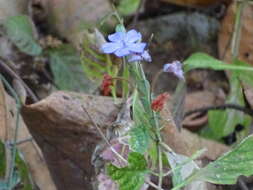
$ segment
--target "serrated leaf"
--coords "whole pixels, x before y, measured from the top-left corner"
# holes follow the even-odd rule
[[[208,116],[208,126],[210,127],[212,135],[212,138],[217,139],[219,139],[228,135],[233,132],[237,124],[240,124],[244,126],[249,126],[251,122],[251,117],[246,115],[242,112],[235,110],[231,109],[227,109],[223,111],[209,111]],[[236,74],[233,74],[230,79],[230,93],[226,101],[229,105],[229,103],[243,106],[245,105],[243,93],[241,85],[239,80],[238,79]]]
[[[184,71],[187,72],[190,70],[198,68],[218,70],[223,70],[240,71],[249,71],[253,72],[253,67],[249,66],[241,66],[234,64],[227,64],[204,53],[194,53],[188,58],[184,61]]]
[[[140,154],[135,152],[131,152],[128,157],[128,161],[129,165],[128,166],[123,168],[119,168],[111,164],[107,166],[107,174],[114,180],[119,184],[120,190],[139,190],[142,186],[144,184],[146,175],[148,170],[147,169],[147,164],[145,159],[143,155]]]
[[[215,161],[209,164],[204,168],[200,170],[199,171],[196,175],[197,179],[206,181],[217,184],[235,184],[237,180],[237,179],[240,175],[249,176],[253,174],[253,135],[251,135],[243,140],[238,146]]]
[[[140,0],[120,0],[119,6],[117,8],[120,14],[123,15],[128,15],[132,14],[137,11],[138,8],[140,3]]]
[[[42,49],[38,43],[36,41],[33,30],[33,24],[31,20],[28,16],[24,15],[21,15],[17,16],[9,17],[6,21],[4,25],[5,28],[8,36],[13,43],[18,47],[20,51],[25,53],[29,55],[35,56],[40,54],[42,53]]]
[[[80,63],[80,58],[73,48],[69,46],[62,46],[62,47],[49,51],[50,59],[50,67],[52,71],[54,76],[55,82],[61,90],[65,90],[89,92],[95,89],[97,87],[88,79],[87,79]]]

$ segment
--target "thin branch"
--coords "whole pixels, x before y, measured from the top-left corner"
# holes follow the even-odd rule
[[[37,97],[33,92],[20,77],[5,63],[1,60],[0,61],[0,66],[1,70],[3,70],[7,72],[10,76],[16,79],[21,82],[22,86],[23,85],[27,92],[35,103],[36,101],[37,103],[38,99]]]
[[[123,162],[128,163],[128,161],[121,156],[112,146],[104,134],[100,128],[94,121],[90,115],[87,110],[84,106],[81,106],[83,110],[87,115],[90,120],[93,124],[99,133],[102,138],[110,148],[113,153],[120,158]]]
[[[201,113],[210,111],[211,110],[219,110],[232,109],[243,112],[244,113],[252,117],[253,117],[253,110],[249,108],[244,107],[239,105],[233,104],[224,104],[222,105],[212,106],[208,106],[189,111],[184,114],[184,118],[192,114],[196,113],[201,112]]]

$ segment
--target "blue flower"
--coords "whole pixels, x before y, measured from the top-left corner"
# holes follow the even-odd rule
[[[150,55],[147,50],[143,50],[145,51],[143,53],[139,53],[131,54],[128,60],[130,62],[140,61],[145,60],[143,61],[151,62],[152,60]]]
[[[101,50],[102,52],[107,54],[114,53],[116,56],[121,57],[133,54],[142,54],[146,46],[146,43],[142,43],[140,42],[142,37],[140,33],[135,30],[131,30],[126,33],[124,32],[117,32],[108,36],[108,38],[110,42],[108,42],[102,45]]]
[[[185,80],[184,75],[182,68],[182,63],[179,61],[174,61],[171,63],[165,64],[163,68],[163,71],[166,72],[172,73],[180,79],[183,80]]]

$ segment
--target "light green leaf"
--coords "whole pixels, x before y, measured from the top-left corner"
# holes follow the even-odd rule
[[[119,24],[117,25],[115,30],[117,31],[115,32],[126,32],[126,30],[124,26],[125,25]]]
[[[240,72],[242,71],[238,71],[234,73],[239,77],[239,78],[241,81],[252,87],[253,87],[253,73],[250,71],[246,71]],[[234,64],[238,66],[243,66],[252,67],[252,66],[242,61],[236,60],[235,59]]]
[[[86,78],[84,71],[82,69],[80,62],[80,58],[73,48],[69,46],[66,45],[59,48],[49,51],[50,59],[50,66],[54,76],[55,82],[61,90],[81,91],[86,92],[90,92],[96,88],[96,84],[95,86],[90,80]]]
[[[217,139],[219,139],[223,137],[228,135],[233,132],[237,124],[240,124],[244,126],[248,126],[251,122],[252,118],[246,115],[242,112],[232,109],[227,109],[223,111],[209,111],[208,114],[208,125],[211,130],[210,132],[212,133],[212,138]],[[233,74],[230,79],[230,93],[225,103],[229,103],[243,106],[245,105],[244,100],[242,89],[240,82],[235,74]]]
[[[205,181],[216,184],[235,184],[238,177],[242,175],[249,176],[253,174],[253,134],[243,140],[241,143],[232,150],[219,158],[216,161],[212,162],[205,167],[201,169],[194,173],[181,183],[176,186],[171,190],[178,190],[181,188],[194,181]]]
[[[131,129],[130,134],[130,138],[129,143],[132,150],[139,153],[144,154],[148,148],[149,147],[150,139],[149,133],[146,127],[142,125],[140,125]]]
[[[136,12],[139,6],[140,2],[140,0],[120,0],[119,6],[117,8],[120,14],[126,16],[132,14]]]
[[[249,176],[253,174],[253,135],[251,135],[243,140],[238,146],[215,161],[209,164],[204,168],[202,169],[196,174],[194,175],[198,176],[197,179],[206,181],[217,184],[235,184],[237,180],[237,179],[240,175]]]
[[[198,68],[206,69],[221,70],[242,71],[253,71],[253,67],[249,66],[241,66],[233,64],[226,64],[223,62],[208,55],[203,53],[193,53],[189,58],[184,61],[184,71],[187,72],[190,70]]]
[[[139,190],[144,183],[146,175],[148,171],[147,168],[147,164],[145,158],[140,154],[135,152],[131,152],[130,154],[129,152],[128,160],[129,164],[128,166],[123,168],[119,168],[111,164],[107,166],[107,172],[109,176],[119,184],[120,190]]]
[[[4,26],[6,30],[7,34],[10,39],[19,49],[21,51],[29,55],[35,56],[40,54],[42,53],[42,49],[40,46],[36,41],[33,30],[33,24],[31,20],[28,16],[24,15],[21,15],[17,16],[9,17],[5,23]]]

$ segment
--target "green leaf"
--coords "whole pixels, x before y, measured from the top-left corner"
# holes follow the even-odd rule
[[[194,175],[198,176],[196,180],[202,180],[217,184],[235,184],[237,180],[237,179],[240,175],[249,176],[253,174],[253,135],[251,135],[243,140],[238,146],[215,161],[209,164],[204,168],[198,171],[200,172]]]
[[[129,152],[128,160],[129,164],[128,166],[123,168],[119,168],[111,164],[110,163],[107,167],[107,172],[109,176],[119,184],[120,190],[139,190],[143,184],[144,184],[146,175],[148,171],[147,168],[147,164],[145,158],[140,154],[135,152],[131,152],[130,154]]]
[[[253,73],[251,71],[247,71],[241,72],[242,71],[239,71],[235,72],[235,73],[243,83],[245,83],[250,86],[253,87]],[[238,66],[243,66],[252,67],[252,66],[244,62],[239,60],[235,60],[234,63],[234,64]]]
[[[121,15],[126,15],[124,16],[132,14],[136,12],[140,4],[140,0],[120,0],[119,6],[117,7],[118,11]]]
[[[115,30],[117,31],[115,32],[126,32],[126,30],[124,26],[125,25],[119,24],[117,25]]]
[[[151,127],[150,120],[149,116],[144,109],[139,98],[138,93],[139,92],[135,91],[133,99],[133,114],[134,126],[130,131],[130,138],[129,142],[132,149],[136,152],[143,153],[141,154],[145,153],[149,146],[150,140],[150,131]]]
[[[190,70],[198,68],[203,68],[217,70],[223,70],[240,71],[253,71],[253,67],[249,66],[241,66],[234,64],[226,64],[223,62],[208,55],[203,53],[194,53],[196,54],[192,54],[189,58],[184,61],[184,71],[187,72]]]
[[[195,181],[205,181],[216,184],[235,184],[239,176],[243,175],[248,177],[253,174],[253,135],[251,135],[243,140],[243,141],[232,150],[219,158],[216,161],[212,162],[205,167],[201,169],[194,173],[182,182],[171,190],[177,190]]]
[[[150,136],[148,131],[146,127],[142,125],[140,125],[131,129],[130,134],[130,138],[129,143],[132,150],[139,153],[144,154],[148,148],[149,146],[150,140]]]
[[[31,20],[28,16],[24,15],[21,15],[17,16],[9,17],[5,23],[4,26],[6,30],[8,36],[13,43],[18,47],[20,51],[29,55],[35,56],[40,54],[42,53],[42,49],[38,43],[36,41],[33,30],[33,24]]]
[[[212,136],[214,139],[219,139],[223,137],[228,135],[233,132],[237,124],[240,124],[244,126],[249,126],[251,122],[251,117],[244,114],[243,112],[232,109],[227,109],[223,111],[209,111],[208,114],[208,126],[209,126],[211,130]],[[233,74],[230,79],[230,93],[225,103],[229,103],[243,106],[245,105],[243,93],[242,88],[240,82],[236,76],[237,75]]]
[[[65,45],[59,48],[50,50],[49,52],[50,62],[50,67],[52,71],[54,76],[55,82],[60,89],[63,90],[90,92],[96,88],[96,84],[95,86],[89,79],[87,79],[83,70],[80,62],[80,58],[73,48],[70,46]]]

